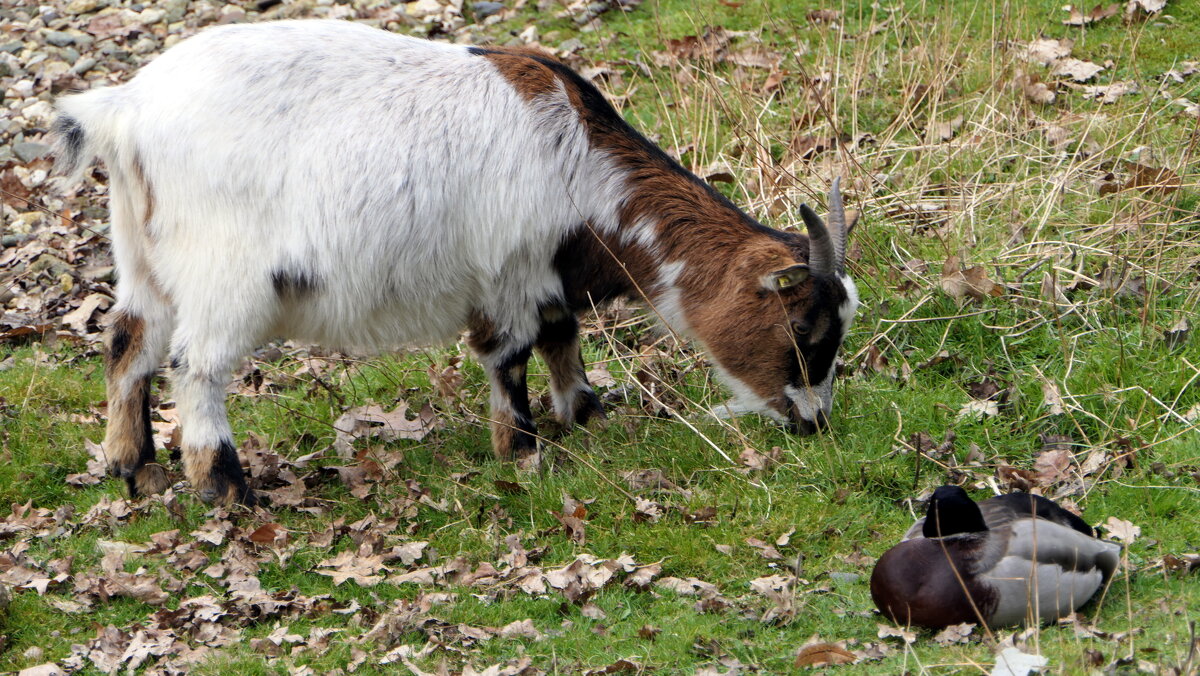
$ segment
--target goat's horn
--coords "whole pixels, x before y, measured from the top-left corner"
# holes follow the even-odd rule
[[[801,204],[800,211],[809,235],[809,256],[808,265],[812,274],[827,275],[832,272],[835,256],[832,240],[824,222],[807,204]]]
[[[846,220],[843,201],[840,189],[840,176],[833,179],[829,200],[829,222],[832,240],[832,258],[834,271],[839,275],[844,274],[845,253],[847,238]]]

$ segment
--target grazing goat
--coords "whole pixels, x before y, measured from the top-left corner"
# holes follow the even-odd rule
[[[575,314],[616,297],[643,298],[669,327],[701,343],[746,410],[758,410],[807,434],[828,423],[835,358],[858,305],[856,288],[843,269],[847,225],[836,181],[831,194],[829,228],[807,206],[801,209],[810,236],[780,232],[760,225],[630,127],[593,86],[540,50],[455,46],[410,38],[348,22],[313,20],[219,27],[187,40],[158,57],[127,84],[61,98],[56,126],[60,170],[77,179],[97,156],[108,166],[115,263],[120,276],[106,362],[109,420],[104,446],[112,473],[125,478],[132,495],[163,490],[167,475],[156,462],[147,409],[151,379],[167,355],[180,419],[184,473],[205,502],[252,502],[236,453],[223,399],[232,368],[258,344],[274,336],[362,350],[454,339],[463,329],[489,375],[493,449],[502,460],[537,449],[526,386],[526,366],[533,350],[548,364],[554,413],[568,425],[604,415],[585,376]]]

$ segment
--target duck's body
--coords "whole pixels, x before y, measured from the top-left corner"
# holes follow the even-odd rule
[[[1118,564],[1120,546],[1099,540],[1086,522],[1043,497],[1018,492],[974,503],[961,488],[945,486],[934,492],[927,517],[916,522],[902,541],[879,558],[871,579],[872,598],[883,613],[898,623],[938,628],[963,622],[985,622],[990,626],[1016,624],[1036,618],[1041,621],[1058,619],[1081,607],[1108,581]]]

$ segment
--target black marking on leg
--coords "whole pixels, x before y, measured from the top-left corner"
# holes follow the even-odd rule
[[[139,452],[134,465],[123,467],[113,467],[112,471],[125,479],[128,491],[131,498],[139,497],[138,474],[148,463],[157,463],[152,427],[150,419],[151,405],[151,388],[152,376],[146,376],[138,386],[141,391],[138,406],[138,414],[141,419],[140,428],[138,432],[138,442]]]
[[[535,345],[550,371],[552,386],[559,394],[572,392],[569,411],[556,412],[566,417],[568,423],[584,424],[593,417],[604,418],[605,414],[600,400],[588,384],[578,338],[578,320],[564,305],[542,309],[543,324],[539,328],[539,334]],[[584,389],[578,387],[583,383]]]
[[[518,457],[528,450],[535,450],[537,443],[537,433],[530,407],[526,377],[526,370],[532,347],[526,346],[507,357],[497,367],[497,382],[512,411],[514,432],[512,436],[512,449]]]
[[[312,272],[294,269],[286,270],[280,269],[272,272],[271,277],[272,285],[277,295],[282,298],[296,298],[317,292],[321,285],[320,280]]]
[[[562,345],[574,344],[578,334],[578,321],[574,314],[563,304],[554,304],[541,307],[538,312],[542,319],[535,344],[539,349]]]
[[[109,340],[106,363],[106,375],[111,378],[120,376],[126,367],[126,360],[136,353],[141,347],[143,328],[143,319],[120,314],[112,326]]]

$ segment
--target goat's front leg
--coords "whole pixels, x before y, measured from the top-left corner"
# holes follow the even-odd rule
[[[520,459],[534,454],[537,449],[537,432],[530,409],[526,379],[527,364],[532,351],[532,340],[522,341],[506,333],[497,331],[493,322],[480,314],[471,320],[468,342],[486,369],[491,384],[490,403],[490,415],[493,450],[500,460]]]
[[[566,307],[556,305],[542,309],[540,326],[535,348],[549,369],[552,401],[555,415],[565,428],[575,424],[583,425],[593,418],[605,418],[604,407],[587,380],[579,342],[578,320]]]

